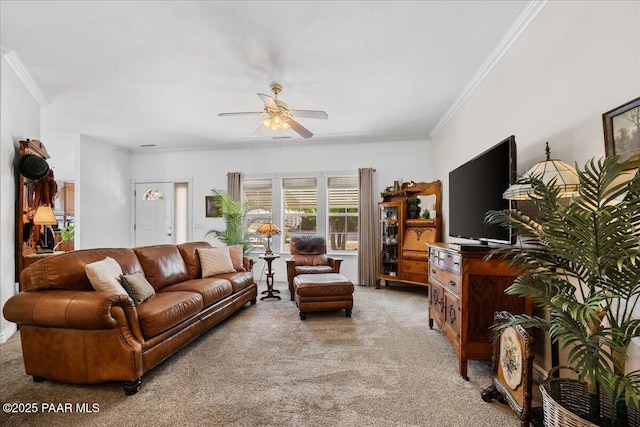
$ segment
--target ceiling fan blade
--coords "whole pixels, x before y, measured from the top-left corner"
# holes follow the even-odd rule
[[[291,110],[291,114],[292,113],[294,117],[310,118],[319,119],[324,119],[324,120],[328,119],[328,115],[325,111],[311,110]]]
[[[271,96],[259,93],[257,95],[261,98],[265,105],[268,109],[277,110],[278,110],[278,106],[275,101]]]
[[[291,127],[292,131],[293,130],[304,138],[311,138],[314,134],[307,129],[291,118],[286,121]]]
[[[218,113],[218,116],[222,117],[226,116],[230,116],[249,115],[261,115],[266,113],[263,111],[260,112],[235,112],[229,113],[231,112],[223,113]]]

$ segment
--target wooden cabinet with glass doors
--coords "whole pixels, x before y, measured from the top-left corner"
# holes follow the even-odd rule
[[[391,282],[400,282],[428,286],[429,272],[429,257],[427,244],[437,242],[441,240],[440,208],[441,204],[441,181],[415,183],[411,181],[406,183],[397,191],[388,191],[381,193],[383,200],[378,206],[378,240],[379,244],[378,259],[378,288],[383,281],[387,285]],[[409,209],[413,198],[418,198],[421,212],[428,211],[429,215],[418,214],[415,209]]]

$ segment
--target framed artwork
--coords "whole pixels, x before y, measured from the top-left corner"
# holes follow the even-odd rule
[[[603,114],[603,123],[605,143],[605,152],[607,157],[615,155],[619,155],[624,159],[630,159],[634,168],[640,166],[640,97]]]
[[[492,375],[492,385],[482,391],[481,396],[484,401],[490,402],[494,399],[507,404],[519,415],[522,427],[527,427],[531,418],[533,352],[533,339],[527,331],[520,326],[511,326],[502,330],[499,337],[495,340],[494,345]],[[509,320],[513,319],[513,315],[505,311],[494,313],[494,327]]]
[[[219,204],[218,196],[205,196],[205,213],[206,217],[220,217],[222,216]]]

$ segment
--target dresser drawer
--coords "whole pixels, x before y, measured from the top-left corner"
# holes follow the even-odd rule
[[[426,285],[428,284],[428,280],[429,278],[427,274],[412,273],[410,272],[403,271],[401,277],[402,280],[404,281],[422,284]]]
[[[431,264],[430,271],[430,278],[457,295],[460,295],[462,284],[462,276],[445,270],[440,267],[436,265]]]
[[[424,261],[425,262],[417,261],[403,261],[402,268],[403,272],[420,273],[420,274],[429,275],[429,266],[428,262]]]
[[[458,274],[462,273],[462,256],[458,254],[453,254],[446,251],[431,247],[430,249],[429,258],[431,263],[439,267]]]
[[[429,261],[429,257],[427,252],[425,251],[419,252],[421,251],[408,251],[404,250],[402,255],[402,259],[404,260],[413,261],[418,261],[426,263]]]

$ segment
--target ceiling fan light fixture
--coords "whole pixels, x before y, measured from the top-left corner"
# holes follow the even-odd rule
[[[274,133],[287,131],[291,127],[288,121],[290,117],[290,113],[287,111],[281,110],[276,112],[269,112],[269,117],[262,121],[264,127]]]

